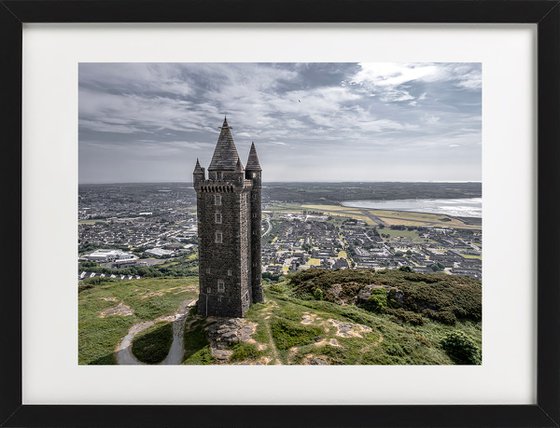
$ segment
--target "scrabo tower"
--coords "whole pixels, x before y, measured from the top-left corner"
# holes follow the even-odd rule
[[[208,171],[208,178],[198,159],[193,174],[193,184],[197,194],[198,231],[199,249],[199,290],[198,313],[207,316],[243,317],[252,302],[263,302],[263,294],[261,280],[261,169],[254,144],[251,148],[245,169],[240,160],[227,120],[225,118]]]

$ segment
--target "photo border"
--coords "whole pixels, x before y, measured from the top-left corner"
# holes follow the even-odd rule
[[[149,0],[139,1],[63,1],[11,0],[0,2],[0,42],[4,55],[0,83],[0,123],[4,132],[3,159],[9,177],[4,186],[6,208],[2,211],[4,244],[0,253],[14,268],[5,272],[3,295],[0,301],[0,319],[5,327],[0,355],[0,426],[57,426],[61,427],[104,426],[240,426],[301,427],[460,426],[560,427],[560,268],[560,237],[558,232],[560,179],[560,0],[546,1],[509,0],[505,1],[449,0],[392,1],[337,0],[191,0],[182,2]],[[369,406],[213,406],[164,406],[22,405],[22,297],[22,241],[22,37],[24,23],[81,23],[88,22],[295,22],[451,23],[536,23],[538,30],[537,66],[538,70],[538,261],[537,405]]]

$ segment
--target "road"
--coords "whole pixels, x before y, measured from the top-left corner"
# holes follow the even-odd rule
[[[265,217],[264,219],[267,223],[268,224],[268,228],[262,235],[262,237],[265,237],[271,231],[272,227],[269,217]]]
[[[383,226],[385,226],[385,224],[381,219],[370,212],[371,211],[365,210],[360,210],[362,214],[369,218],[377,224]]]

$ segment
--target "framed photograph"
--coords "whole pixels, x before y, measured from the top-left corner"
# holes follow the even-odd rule
[[[558,1],[251,1],[162,2],[22,1],[0,3],[0,39],[5,53],[1,81],[7,200],[3,211],[5,276],[1,315],[4,322],[0,419],[2,426],[259,426],[284,427],[478,426],[559,427],[560,421],[558,222],[560,110],[560,10]]]

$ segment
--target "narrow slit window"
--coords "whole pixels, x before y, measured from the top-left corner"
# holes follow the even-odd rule
[[[222,204],[222,196],[218,194],[214,195],[214,202],[216,206],[221,206]]]
[[[215,243],[222,243],[223,241],[223,236],[221,231],[216,231],[215,234]]]
[[[224,292],[225,290],[225,284],[223,280],[219,279],[217,284],[218,286],[218,292]]]
[[[221,224],[222,222],[222,216],[221,212],[216,212],[215,215],[215,223],[217,224]]]

